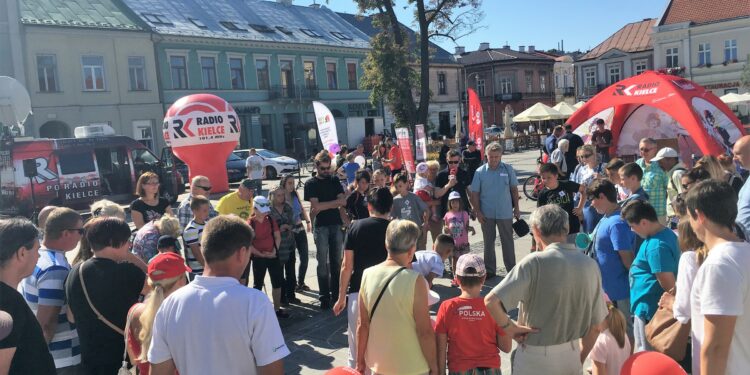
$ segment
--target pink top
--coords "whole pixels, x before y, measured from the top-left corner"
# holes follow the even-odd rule
[[[467,212],[463,211],[458,212],[448,211],[444,217],[445,226],[449,227],[450,235],[452,236],[456,246],[467,244],[469,243],[468,236],[468,229],[470,218],[469,214]]]
[[[600,333],[592,349],[589,354],[589,358],[593,361],[599,362],[605,364],[607,374],[619,374],[623,365],[630,355],[631,347],[630,342],[627,336],[625,337],[624,344],[622,348],[619,347],[616,340],[609,330],[607,329]]]

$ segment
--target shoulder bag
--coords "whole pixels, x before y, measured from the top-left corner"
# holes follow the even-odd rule
[[[83,262],[79,270],[79,279],[86,299],[88,304],[92,311],[100,321],[119,334],[124,336],[125,335],[124,331],[114,324],[108,320],[96,309],[91,300],[87,290],[83,276],[83,271],[84,267],[87,262]]]
[[[130,332],[130,323],[133,315],[138,305],[132,307],[127,316],[126,321],[124,337],[125,343],[125,348],[123,354],[122,364],[120,369],[118,371],[117,375],[133,375],[134,373],[129,370],[128,367],[127,355],[128,353],[128,343]]]
[[[676,361],[681,361],[685,357],[691,328],[690,324],[682,324],[674,318],[673,310],[661,307],[660,306],[645,328],[646,338],[655,350],[667,355]],[[676,289],[672,288],[668,293],[674,295]]]
[[[389,276],[389,277],[386,281],[378,296],[373,305],[372,310],[370,313],[370,321],[372,321],[373,316],[380,301],[383,296],[383,295],[391,281],[402,271],[407,268],[403,267],[402,267]]]

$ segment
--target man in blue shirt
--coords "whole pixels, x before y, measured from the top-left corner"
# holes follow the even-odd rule
[[[658,302],[665,291],[674,289],[680,254],[676,236],[673,231],[659,223],[656,211],[648,202],[636,200],[627,204],[622,210],[622,217],[636,234],[644,239],[630,269],[630,291],[631,309],[634,319],[634,352],[653,350],[645,337],[645,326],[652,318],[658,307]]]
[[[495,251],[496,227],[499,231],[505,268],[508,273],[515,265],[515,254],[512,225],[513,217],[520,218],[519,197],[517,186],[518,182],[513,167],[501,161],[503,150],[502,146],[496,142],[492,142],[485,149],[488,162],[477,169],[470,187],[470,198],[474,213],[482,228],[484,245],[484,259],[488,272],[487,278],[493,277],[497,274]]]
[[[736,223],[742,228],[746,239],[750,233],[750,185],[746,182],[741,189],[738,196],[738,213],[736,219]],[[750,136],[744,136],[735,143],[733,150],[734,158],[745,170],[750,170]]]
[[[602,282],[604,291],[626,318],[629,337],[633,338],[633,329],[630,308],[630,290],[628,278],[628,273],[634,258],[633,248],[635,239],[635,235],[622,217],[617,200],[617,189],[611,181],[602,179],[594,181],[587,189],[587,196],[591,198],[592,206],[603,216],[594,232],[594,248],[602,276]]]
[[[559,125],[554,128],[552,133],[545,139],[545,151],[549,156],[557,147],[557,143],[558,139],[562,136],[564,132],[562,126]]]

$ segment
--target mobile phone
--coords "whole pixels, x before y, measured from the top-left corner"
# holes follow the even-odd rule
[[[457,173],[457,168],[455,167],[451,168],[450,167],[449,173],[450,175],[455,176]]]

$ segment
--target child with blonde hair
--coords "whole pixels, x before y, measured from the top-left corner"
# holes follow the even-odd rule
[[[604,294],[608,312],[605,322],[607,327],[600,333],[588,357],[592,362],[591,375],[605,375],[620,374],[621,368],[631,353],[631,344],[627,335],[625,317],[621,311],[615,307],[606,294]]]

